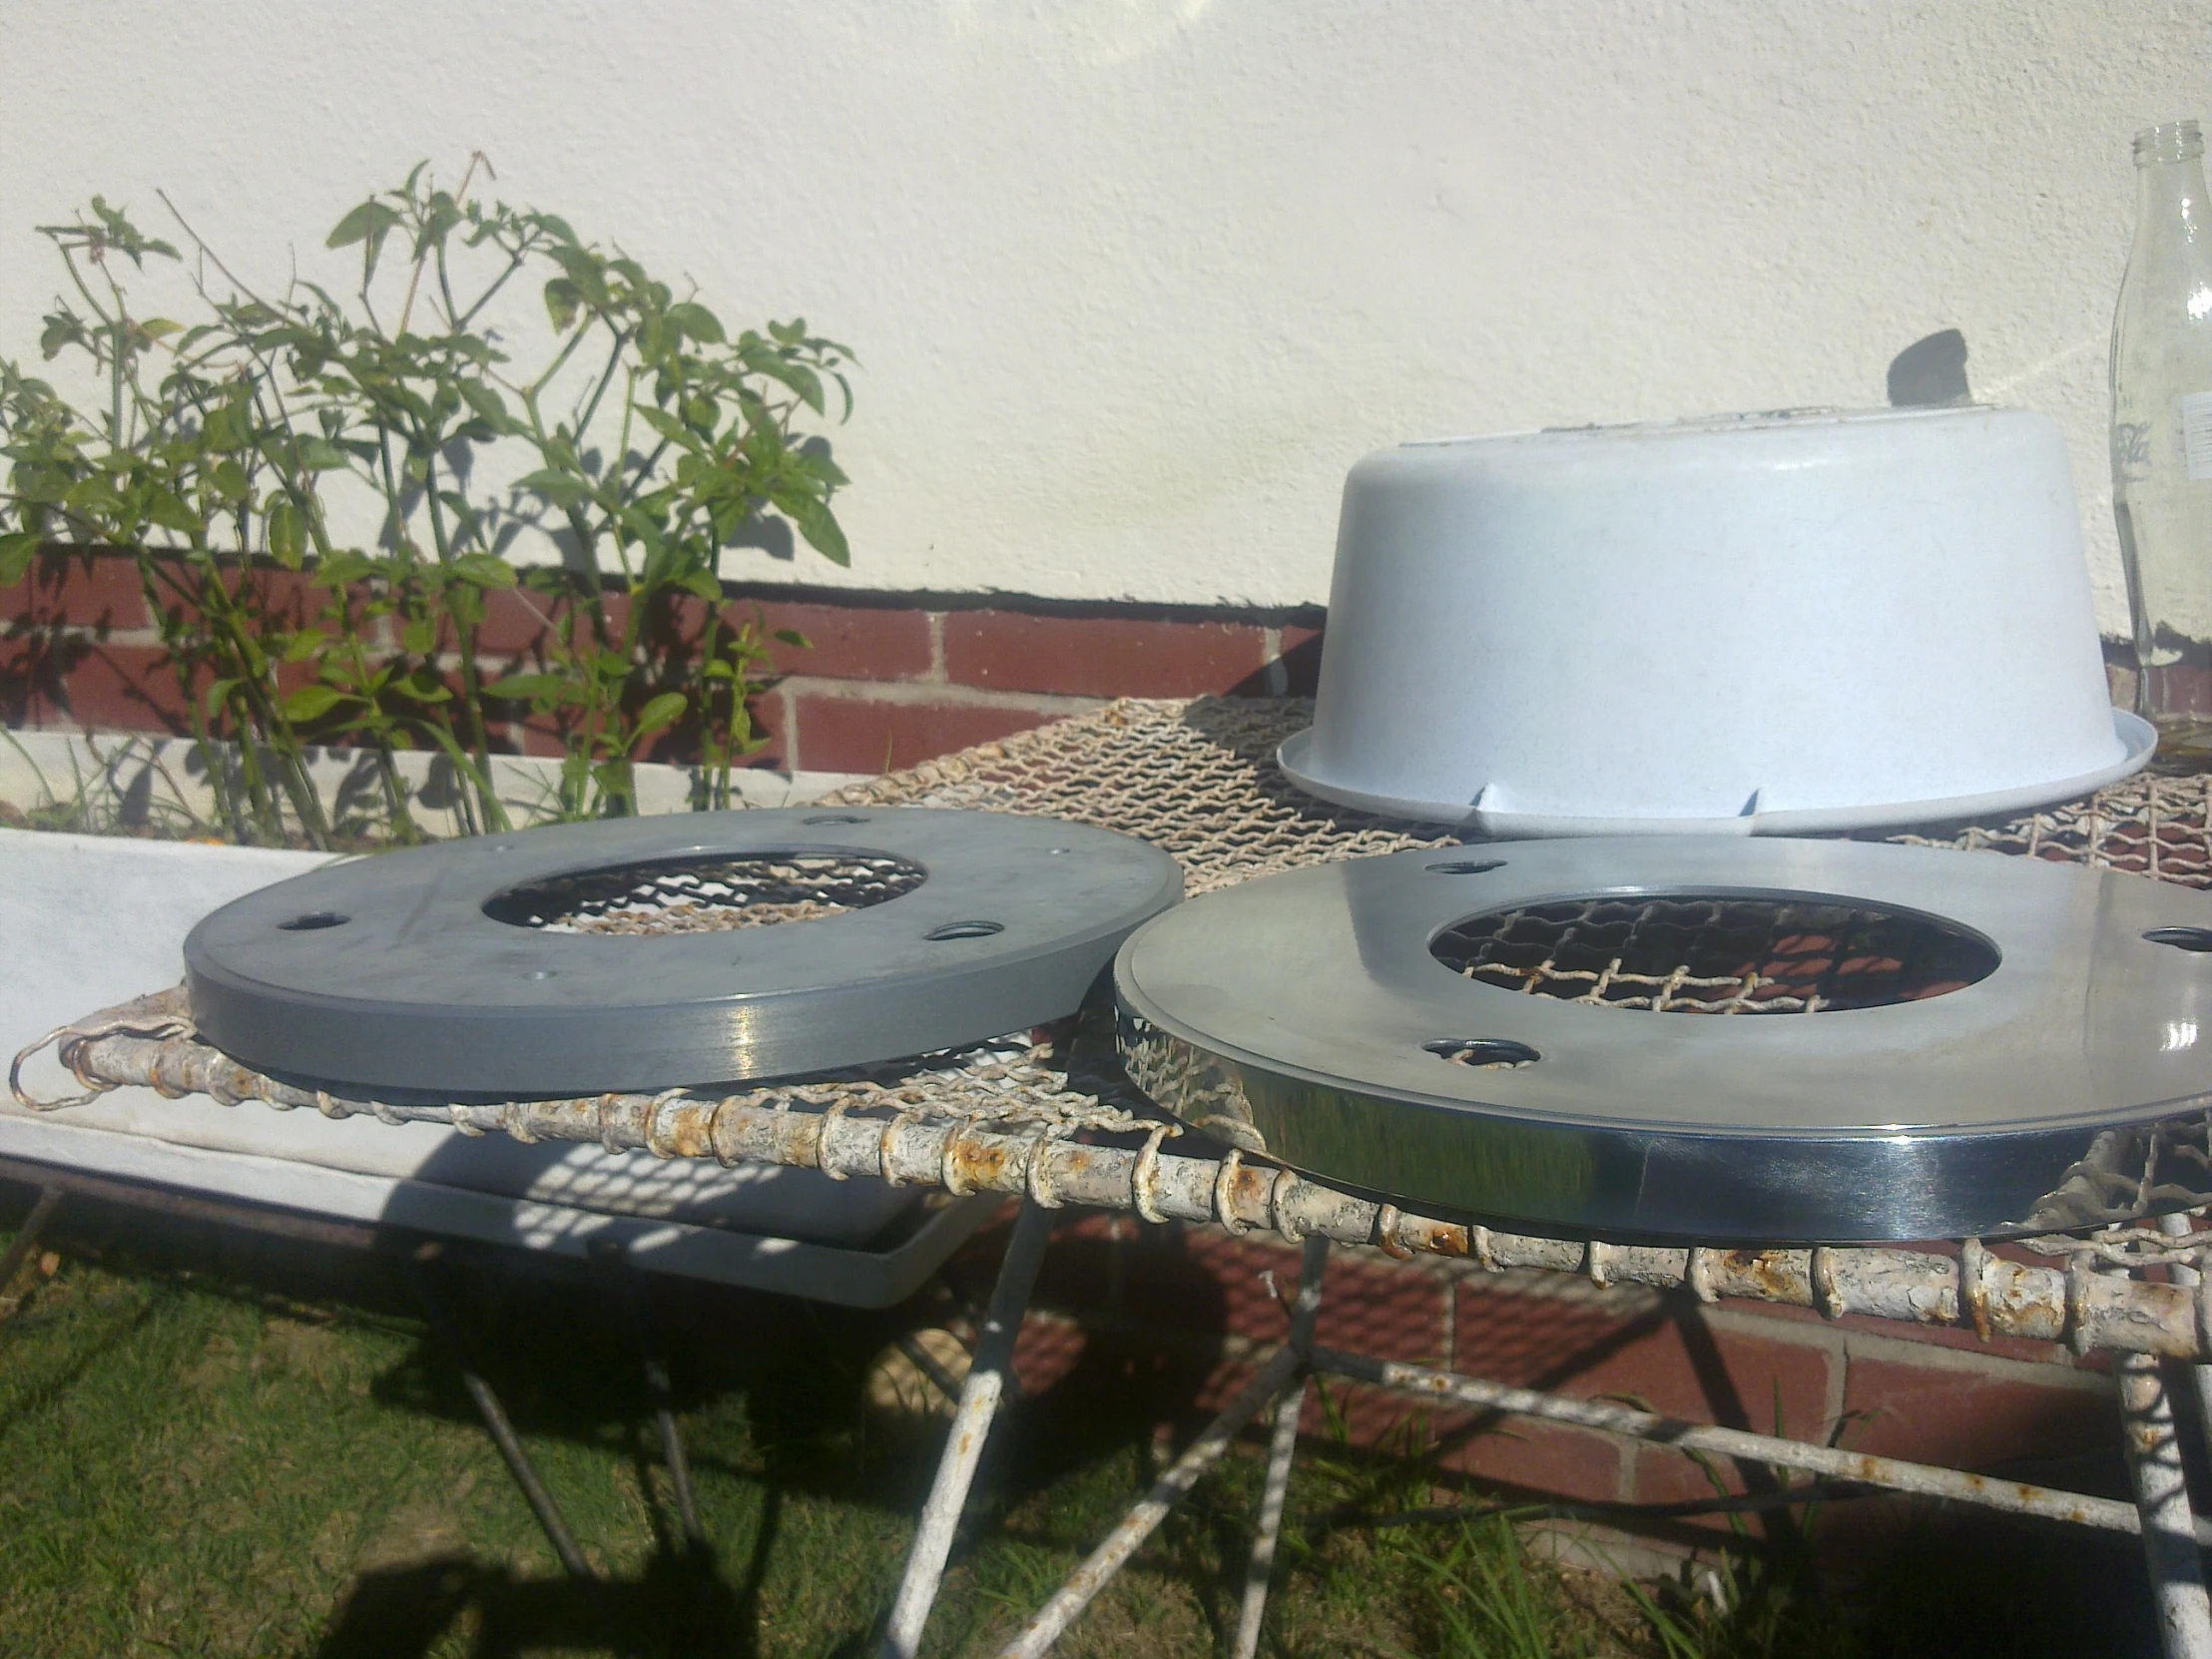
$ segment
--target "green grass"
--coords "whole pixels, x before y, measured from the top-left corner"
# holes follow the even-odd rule
[[[697,1558],[678,1540],[627,1319],[593,1288],[475,1274],[448,1284],[446,1298],[601,1576],[591,1585],[565,1580],[443,1355],[428,1339],[398,1266],[78,1205],[55,1234],[59,1273],[39,1276],[0,1330],[0,1653],[65,1659],[164,1654],[339,1656],[869,1655],[934,1455],[932,1440],[866,1406],[865,1375],[899,1328],[896,1318],[668,1285],[656,1296],[712,1553]],[[1323,1448],[1303,1456],[1265,1654],[1280,1656],[1625,1656],[1658,1659],[2120,1651],[2108,1609],[2071,1617],[2058,1574],[2006,1537],[1990,1562],[1960,1570],[1945,1543],[1842,1604],[1787,1561],[1732,1566],[1728,1612],[1670,1583],[1633,1588],[1537,1562],[1503,1521],[1380,1528],[1312,1525],[1333,1511],[1389,1512],[1436,1501],[1425,1463]],[[1152,1478],[1155,1400],[1103,1363],[1015,1417],[931,1626],[930,1655],[987,1655],[1041,1601]],[[1223,1653],[1234,1626],[1259,1467],[1241,1454],[1209,1480],[1075,1628],[1061,1652],[1156,1659]]]

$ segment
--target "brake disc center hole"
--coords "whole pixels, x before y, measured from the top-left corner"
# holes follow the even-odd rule
[[[1598,1006],[1678,1013],[1735,1014],[1818,1013],[1919,1001],[1962,990],[1994,972],[2000,955],[1987,938],[1957,923],[1924,913],[1813,894],[1754,895],[1687,892],[1553,899],[1484,911],[1453,924],[1433,938],[1429,951],[1444,967],[1482,984]]]
[[[678,935],[819,919],[888,901],[920,887],[926,872],[909,860],[880,852],[765,852],[730,855],[693,855],[569,872],[504,889],[483,904],[484,914],[503,923],[545,931],[584,934]]]

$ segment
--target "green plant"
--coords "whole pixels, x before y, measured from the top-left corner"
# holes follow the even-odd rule
[[[21,580],[39,546],[60,539],[133,549],[200,737],[239,736],[248,760],[226,816],[271,837],[281,832],[284,801],[311,841],[329,835],[302,755],[310,739],[353,741],[374,751],[393,830],[415,834],[396,752],[433,746],[452,767],[476,830],[508,824],[491,774],[495,727],[523,708],[550,725],[564,748],[557,817],[635,812],[634,762],[656,742],[680,733],[704,760],[695,806],[727,806],[734,763],[761,747],[748,709],[773,643],[806,644],[724,604],[721,555],[779,515],[828,558],[849,558],[830,500],[846,479],[808,420],[849,416],[848,351],[795,321],[732,334],[696,296],[678,294],[625,255],[584,242],[558,217],[470,198],[480,156],[453,193],[434,187],[424,167],[344,215],[327,242],[361,251],[360,280],[350,303],[297,278],[271,298],[238,279],[178,215],[194,254],[187,273],[207,318],[191,328],[134,311],[117,267],[187,262],[98,198],[76,224],[46,228],[76,291],[46,319],[45,354],[81,353],[108,391],[106,415],[88,420],[48,384],[0,363],[0,452],[12,463],[0,521],[0,583]],[[506,589],[544,626],[536,659],[493,674],[480,645],[491,594]],[[528,369],[510,354],[513,318],[493,319],[496,300],[537,282],[551,331]],[[561,563],[516,568],[515,542],[545,530],[564,540]],[[374,533],[349,540],[336,530],[347,490],[376,504]],[[295,615],[298,588],[277,578],[308,572],[316,614]],[[536,464],[487,486],[518,455]]]
[[[1530,1562],[1509,1512],[1500,1512],[1466,1524],[1435,1553],[1409,1555],[1423,1583],[1426,1618],[1437,1659],[1562,1659],[1589,1652],[1584,1630],[1565,1604],[1556,1576]]]
[[[235,830],[251,824],[273,839],[282,834],[281,792],[310,840],[326,845],[328,829],[300,753],[302,745],[277,680],[278,665],[292,652],[294,633],[271,583],[248,563],[267,505],[302,489],[299,472],[312,461],[275,434],[251,449],[241,439],[241,415],[255,403],[256,385],[208,334],[165,319],[134,316],[115,268],[124,260],[141,270],[149,258],[176,261],[175,249],[140,232],[97,197],[88,222],[46,228],[88,316],[63,299],[46,319],[42,346],[50,359],[71,348],[87,356],[106,389],[107,406],[95,420],[83,417],[46,383],[0,361],[0,452],[12,462],[6,503],[16,523],[0,534],[0,582],[20,582],[41,544],[52,538],[137,550],[141,579],[184,693],[193,731],[203,744],[224,725],[245,734],[238,795],[224,788],[229,770],[210,762],[222,814]],[[145,363],[160,348],[173,367],[150,387]]]

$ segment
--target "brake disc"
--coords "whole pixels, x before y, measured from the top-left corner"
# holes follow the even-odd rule
[[[2207,1202],[2212,1044],[2212,896],[2139,876],[2018,858],[1855,842],[1643,837],[1484,844],[1308,867],[1207,895],[1139,929],[1116,961],[1123,1063],[1142,1088],[1181,1117],[1323,1179],[1432,1212],[1621,1237],[1774,1243],[1982,1236],[2096,1225]]]
[[[204,918],[185,943],[189,996],[202,1034],[226,1052],[266,1071],[374,1089],[520,1097],[644,1089],[804,1073],[927,1052],[1019,1031],[1075,1011],[1131,928],[1181,897],[1181,870],[1164,852],[1129,836],[1048,819],[907,809],[789,809],[633,819],[489,835],[333,864],[245,896]]]

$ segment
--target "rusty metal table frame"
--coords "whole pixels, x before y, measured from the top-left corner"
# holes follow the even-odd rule
[[[612,1095],[553,1101],[397,1105],[345,1098],[258,1073],[196,1040],[167,994],[109,1010],[56,1034],[67,1066],[91,1089],[147,1083],[165,1093],[405,1121],[420,1116],[474,1131],[597,1142],[607,1149],[812,1167],[836,1176],[1021,1195],[1022,1206],[886,1630],[883,1653],[911,1659],[935,1596],[990,1428],[1011,1384],[1011,1355],[1056,1210],[1064,1205],[1134,1212],[1152,1221],[1218,1222],[1235,1234],[1260,1225],[1308,1248],[1302,1294],[1317,1299],[1329,1243],[1368,1243],[1399,1258],[1423,1253],[1585,1275],[1594,1281],[1687,1287],[1705,1302],[1729,1295],[2053,1340],[2115,1351],[2135,1505],[1704,1424],[1315,1347],[1309,1321],[1294,1318],[1290,1341],[1005,1652],[1043,1653],[1278,1390],[1285,1390],[1271,1442],[1263,1511],[1238,1642],[1240,1659],[1255,1652],[1306,1382],[1331,1375],[1421,1398],[1564,1422],[1702,1453],[2143,1537],[2169,1656],[2212,1659],[2212,1628],[2197,1551],[2212,1535],[2190,1510],[2163,1365],[2192,1364],[2200,1399],[2212,1390],[2212,1283],[2177,1265],[2164,1285],[2089,1267],[2078,1251],[2063,1270],[2020,1265],[1964,1240],[1955,1259],[1890,1248],[1752,1252],[1619,1245],[1504,1233],[1399,1211],[1229,1151],[1218,1157],[1164,1153],[1173,1124],[1155,1121],[1141,1149],[1013,1133],[1003,1124],[912,1116],[891,1091],[799,1110],[797,1100]],[[2160,1225],[2188,1234],[2180,1216]]]
[[[1519,1388],[1457,1374],[1321,1347],[1313,1341],[1331,1240],[1319,1232],[1307,1235],[1287,1341],[1000,1651],[998,1659],[1039,1659],[1056,1642],[1269,1403],[1275,1406],[1262,1491],[1234,1646],[1234,1659],[1256,1659],[1308,1386],[1316,1377],[1335,1377],[1423,1400],[1577,1425],[1703,1454],[2142,1538],[2166,1659],[2212,1659],[2212,1623],[2200,1553],[2212,1544],[2212,1526],[2192,1511],[2168,1384],[2177,1363],[2139,1352],[2116,1355],[2124,1448],[2135,1495],[2134,1504],[1796,1440],[1677,1420],[1619,1404]],[[1020,1206],[968,1376],[913,1539],[880,1645],[881,1659],[913,1659],[941,1583],[989,1434],[1011,1382],[1013,1349],[1052,1229],[1051,1211],[1029,1199]],[[2188,1366],[2198,1397],[2212,1407],[2212,1365]],[[2193,1270],[2174,1269],[2175,1280],[2196,1287]]]
[[[2105,1348],[2116,1352],[2134,1506],[1701,1425],[1315,1347],[1308,1316],[1262,1375],[1271,1387],[1239,1396],[1008,1651],[1041,1652],[1279,1388],[1259,1531],[1237,1646],[1247,1656],[1256,1644],[1306,1381],[1321,1374],[1772,1465],[2142,1535],[2157,1591],[2167,1653],[2212,1659],[2198,1549],[2206,1538],[2184,1490],[2169,1393],[2178,1365],[2191,1364],[2199,1397],[2212,1397],[2212,1291],[2183,1265],[2164,1284],[2091,1272],[2078,1254],[2062,1272],[2005,1261],[1966,1240],[1956,1260],[1902,1251],[1686,1252],[1492,1233],[1375,1206],[1238,1157],[1184,1157],[1021,1139],[988,1122],[846,1116],[890,1101],[892,1089],[807,1112],[764,1101],[628,1096],[569,1101],[437,1106],[430,1115],[468,1131],[600,1141],[609,1150],[794,1164],[841,1176],[1011,1193],[1026,1200],[959,1410],[902,1585],[887,1652],[925,1621],[990,1423],[1009,1389],[1011,1352],[1057,1203],[1134,1211],[1148,1218],[1268,1227],[1308,1247],[1302,1306],[1315,1309],[1329,1241],[1658,1286],[1688,1286],[1702,1301],[1738,1296]],[[1123,702],[838,792],[818,807],[921,806],[1043,813],[1140,835],[1175,852],[1196,892],[1304,862],[1458,843],[1450,832],[1337,813],[1298,794],[1273,763],[1277,745],[1311,717],[1300,700]],[[2212,885],[2212,771],[2189,777],[2142,776],[2090,799],[2006,823],[1897,838],[2099,864],[2199,886]],[[401,1119],[409,1110],[295,1089],[155,1033],[107,1037],[80,1076],[296,1107]],[[2128,1173],[2091,1169],[2091,1185]]]

